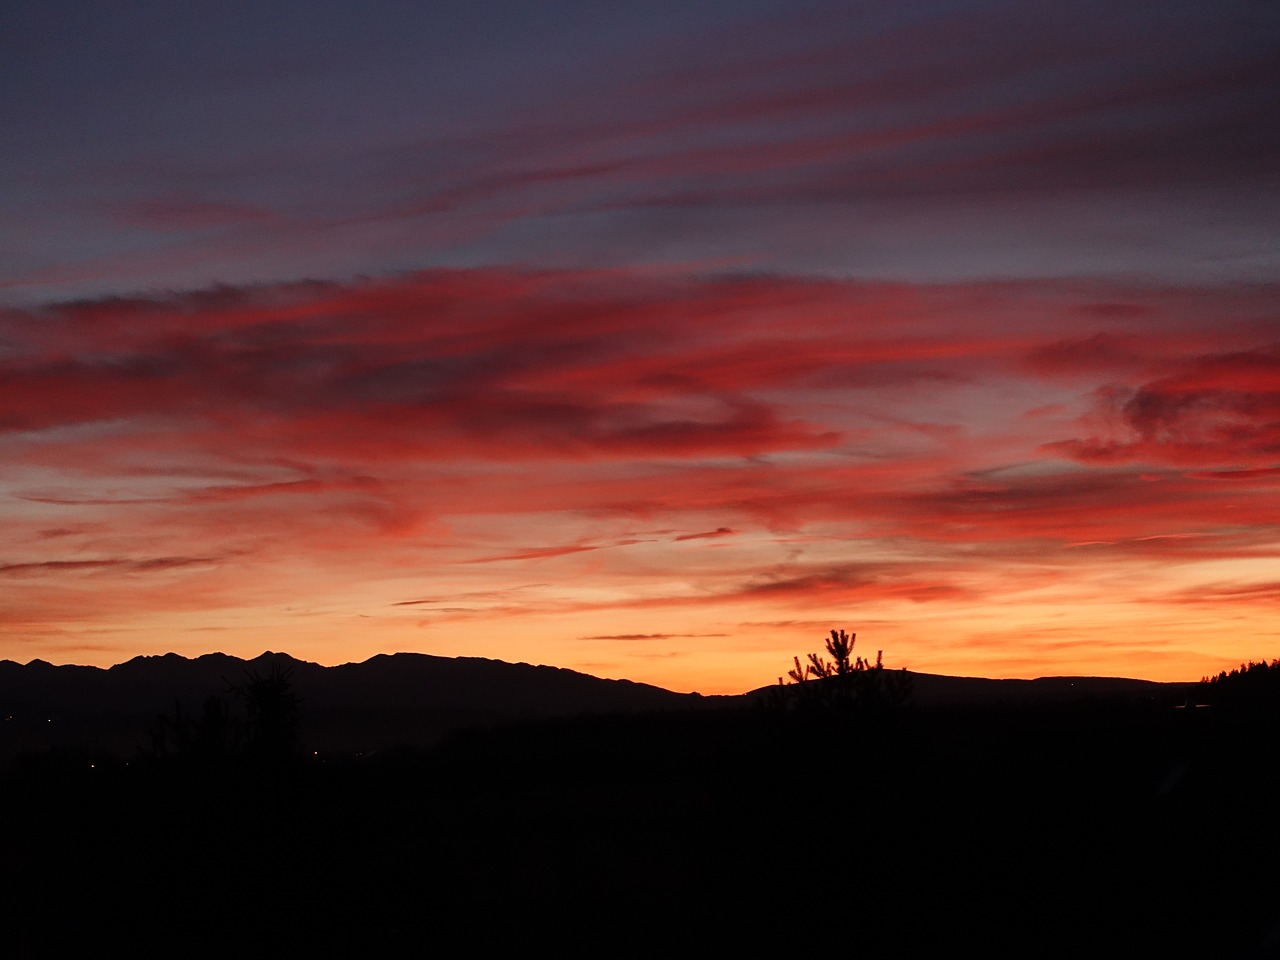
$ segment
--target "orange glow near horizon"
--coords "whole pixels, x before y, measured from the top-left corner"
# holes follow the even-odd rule
[[[1280,370],[1273,287],[1184,288],[1085,281],[911,285],[759,277],[708,279],[623,271],[545,272],[473,268],[342,285],[286,285],[9,310],[0,392],[0,490],[8,507],[0,541],[0,616],[5,658],[110,665],[140,654],[281,651],[329,665],[399,650],[541,663],[705,693],[736,693],[772,682],[834,627],[857,632],[860,652],[921,672],[1004,677],[1094,674],[1182,681],[1276,652],[1280,541]]]

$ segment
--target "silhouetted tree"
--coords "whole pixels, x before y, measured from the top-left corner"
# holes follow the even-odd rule
[[[301,701],[292,690],[292,671],[274,663],[264,676],[250,671],[244,683],[234,688],[234,692],[245,706],[245,755],[253,761],[275,764],[295,758],[299,754],[298,713]]]
[[[857,635],[833,629],[825,643],[826,658],[818,653],[810,653],[803,664],[797,655],[785,681],[781,676],[776,691],[776,701],[781,707],[828,711],[879,710],[900,706],[910,699],[910,679],[905,670],[887,671],[882,663],[882,651],[878,651],[874,662],[853,653]]]

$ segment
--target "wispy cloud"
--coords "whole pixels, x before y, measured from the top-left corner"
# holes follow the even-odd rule
[[[111,569],[134,573],[159,572],[196,566],[202,566],[219,563],[218,558],[184,557],[175,556],[134,559],[58,560],[0,564],[0,576],[10,576],[21,577],[54,574],[92,572]]]
[[[725,537],[734,535],[737,532],[727,527],[720,527],[714,530],[696,533],[686,534],[680,535],[673,538],[675,542]]]
[[[1133,387],[1111,384],[1097,390],[1093,423],[1111,428],[1107,434],[1051,443],[1046,448],[1085,462],[1102,463],[1140,462],[1189,466],[1270,468],[1280,450],[1280,349],[1271,346],[1258,349],[1188,358],[1176,364],[1168,375]]]
[[[721,633],[653,633],[651,634],[610,634],[586,636],[582,637],[583,640],[634,641],[666,640],[671,639],[689,639],[711,637],[723,637],[728,635]]]

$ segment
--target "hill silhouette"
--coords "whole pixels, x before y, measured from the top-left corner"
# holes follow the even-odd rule
[[[302,699],[300,736],[310,749],[330,755],[356,754],[403,744],[427,746],[453,731],[472,725],[587,715],[694,710],[738,706],[766,701],[774,685],[735,696],[707,696],[679,693],[643,683],[600,678],[562,668],[469,657],[450,658],[416,653],[381,654],[361,662],[328,667],[270,650],[250,660],[215,652],[190,659],[173,653],[137,657],[109,668],[0,660],[0,748],[0,764],[32,750],[77,750],[127,756],[146,742],[158,716],[177,710],[196,715],[210,696],[225,696],[248,676],[277,668],[289,671],[295,693]],[[1010,706],[1121,699],[1180,702],[1191,685],[1116,678],[1066,677],[1014,680],[956,677],[910,672],[914,703],[925,708],[963,705]]]
[[[412,653],[377,655],[363,662],[329,667],[268,651],[249,661],[217,652],[190,659],[174,654],[138,657],[106,669],[74,665],[56,666],[37,659],[25,665],[0,660],[0,758],[38,749],[88,749],[126,755],[141,745],[157,716],[177,710],[195,714],[209,697],[225,695],[249,675],[277,668],[289,671],[295,692],[304,701],[302,738],[317,751],[358,752],[403,743],[429,744],[447,732],[470,724],[586,714],[682,709],[716,700],[624,680],[603,679],[561,668],[467,657],[451,658]]]
[[[214,652],[190,660],[171,652],[161,656],[140,656],[109,668],[68,665],[59,667],[37,659],[24,666],[8,660],[0,661],[0,697],[16,706],[37,703],[76,713],[119,708],[122,704],[161,697],[187,699],[223,689],[246,672],[280,666],[289,669],[305,696],[322,706],[388,706],[410,708],[428,702],[440,708],[454,710],[499,710],[509,713],[650,708],[674,703],[687,696],[627,680],[607,680],[561,668],[465,657],[449,658],[413,653],[381,654],[362,662],[329,667],[269,651],[249,660]]]

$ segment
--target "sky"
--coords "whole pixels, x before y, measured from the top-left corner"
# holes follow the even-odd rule
[[[856,651],[914,671],[996,677],[1095,674],[1183,681],[1280,653],[1280,12],[1273,0],[1125,2],[456,2],[16,2],[0,5],[0,645],[0,658],[108,665],[139,655],[284,652],[329,665],[400,651],[541,663],[705,693],[736,693],[773,682],[836,627],[858,633]]]

